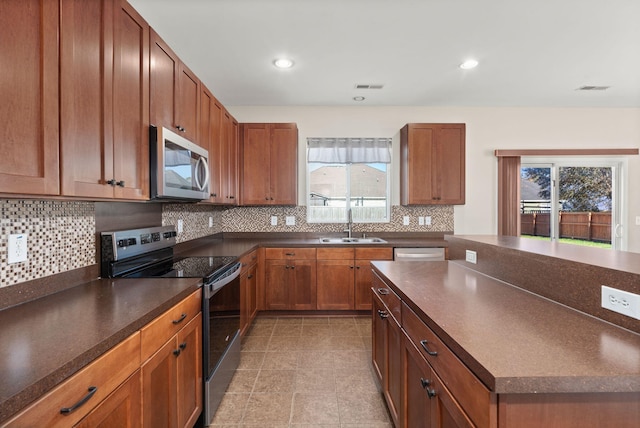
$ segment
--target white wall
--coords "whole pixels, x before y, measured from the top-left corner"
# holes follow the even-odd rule
[[[306,205],[305,149],[306,137],[394,137],[394,154],[392,190],[392,204],[399,204],[399,188],[398,145],[400,128],[410,122],[436,123],[441,122],[466,123],[466,206],[455,206],[455,234],[497,234],[497,161],[494,155],[495,149],[542,149],[595,148],[640,148],[640,109],[534,108],[466,108],[444,107],[262,107],[227,107],[239,122],[297,122],[299,130],[299,205]],[[640,226],[635,226],[635,216],[640,216],[640,156],[630,156],[628,164],[627,208],[626,231],[628,235],[627,250],[640,253]]]

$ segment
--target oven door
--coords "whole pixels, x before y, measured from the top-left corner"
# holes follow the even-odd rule
[[[205,385],[204,386],[204,417],[205,425],[209,425],[238,366],[240,359],[240,347],[241,343],[240,332],[240,263],[235,263],[229,268],[229,272],[224,278],[203,286],[203,364]]]

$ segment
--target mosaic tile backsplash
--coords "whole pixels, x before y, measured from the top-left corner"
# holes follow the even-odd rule
[[[0,222],[0,287],[6,286],[96,264],[96,211],[94,202],[43,201],[21,200],[0,200],[1,217]],[[183,242],[222,232],[342,232],[346,224],[330,224],[306,223],[306,206],[286,207],[239,207],[235,208],[190,204],[164,204],[162,210],[162,225],[177,225],[181,219],[184,228],[177,236],[177,242]],[[353,224],[353,233],[388,232],[444,232],[453,230],[453,206],[429,206],[415,207],[393,206],[391,223]],[[27,234],[28,261],[8,264],[8,242],[10,234]],[[418,225],[418,216],[431,216],[431,225]],[[296,225],[292,226],[285,225],[285,216],[294,216]],[[271,216],[278,216],[278,226],[271,226]],[[410,216],[410,226],[403,225],[403,216]]]
[[[95,224],[95,205],[90,202],[36,201],[28,200],[0,200],[0,210],[2,215],[0,219],[0,287],[92,265],[96,259]],[[10,234],[26,234],[28,259],[23,262],[8,264],[8,243]]]

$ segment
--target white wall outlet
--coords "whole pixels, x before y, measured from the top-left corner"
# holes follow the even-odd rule
[[[606,309],[640,320],[640,295],[625,291],[603,285],[601,287],[601,306]]]
[[[285,224],[289,226],[295,225],[295,216],[286,216],[285,222],[286,222]]]
[[[277,226],[278,224],[278,217],[276,216],[271,216],[271,225],[273,226]]]
[[[211,215],[209,218],[209,228],[212,228],[213,226],[213,218]]]
[[[423,225],[425,224],[425,220],[424,216],[419,216],[418,219],[418,224],[422,226]]]
[[[403,225],[408,226],[410,223],[410,217],[408,216],[403,216]]]
[[[183,231],[183,221],[182,219],[178,219],[177,224],[177,233],[182,233]]]
[[[8,264],[23,262],[27,260],[27,234],[12,234],[9,236],[8,247]]]
[[[425,216],[425,225],[429,226],[433,223],[432,222],[431,216]]]
[[[466,250],[466,261],[475,264],[477,264],[477,255],[476,251],[468,250]]]
[[[635,219],[635,224],[639,226],[640,226],[640,216],[636,216]]]

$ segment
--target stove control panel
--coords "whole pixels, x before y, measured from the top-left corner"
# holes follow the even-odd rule
[[[173,226],[165,226],[161,227],[156,227],[107,232],[101,232],[101,239],[102,261],[112,262],[143,254],[157,250],[172,247],[176,244],[176,238],[177,234]]]

